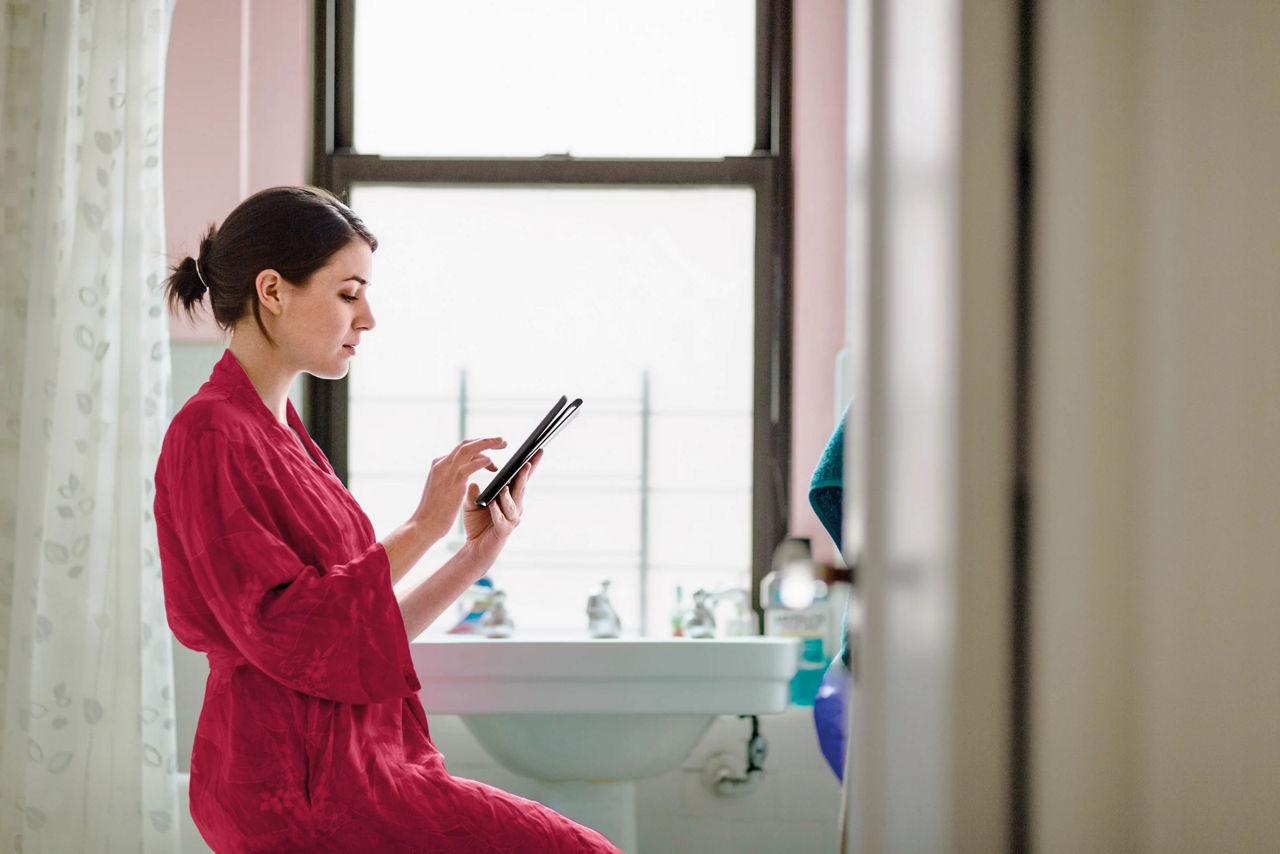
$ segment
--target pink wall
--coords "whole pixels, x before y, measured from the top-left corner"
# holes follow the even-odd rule
[[[183,0],[176,5],[170,41],[167,75],[165,142],[166,221],[171,263],[196,250],[199,238],[211,220],[221,218],[251,192],[270,186],[308,181],[311,137],[311,52],[312,3],[307,0]],[[834,425],[834,358],[844,342],[845,76],[845,14],[842,0],[806,0],[795,4],[793,138],[795,193],[795,269],[791,534],[811,537],[819,559],[834,560],[834,548],[808,504],[808,481]],[[171,324],[173,338],[218,338],[219,332],[210,319],[193,325],[176,316]]]
[[[845,208],[846,204],[845,103],[845,3],[840,0],[805,0],[794,3],[793,74],[794,240],[793,419],[790,529],[794,536],[811,537],[816,557],[829,562],[835,559],[834,545],[808,503],[809,480],[835,425],[835,357],[845,342]]]
[[[166,71],[165,136],[166,235],[171,264],[198,250],[199,239],[211,221],[218,220],[252,192],[275,185],[304,183],[308,179],[311,141],[311,42],[313,3],[302,0],[183,0],[175,6]],[[193,325],[183,315],[170,318],[173,338],[218,338],[221,334],[207,315]]]

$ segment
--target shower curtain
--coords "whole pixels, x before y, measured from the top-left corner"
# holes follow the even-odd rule
[[[177,852],[179,830],[171,652],[151,513],[152,475],[164,427],[169,373],[168,332],[162,289],[165,272],[161,155],[164,68],[172,0],[5,0],[0,21],[0,437],[0,852]]]

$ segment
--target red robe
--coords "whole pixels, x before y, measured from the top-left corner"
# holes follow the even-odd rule
[[[181,644],[209,655],[210,672],[191,759],[190,812],[205,841],[220,854],[236,852],[617,852],[603,836],[529,800],[450,774],[430,737],[403,621],[392,588],[389,561],[366,516],[288,406],[289,429],[274,419],[236,358],[227,350],[204,387],[177,413],[164,439],[156,474],[155,506],[168,623]]]

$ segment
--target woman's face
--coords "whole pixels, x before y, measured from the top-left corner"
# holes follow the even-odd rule
[[[357,238],[335,253],[324,266],[315,272],[305,286],[282,283],[280,296],[283,310],[269,329],[280,348],[281,355],[292,367],[326,379],[337,379],[346,375],[362,334],[375,326],[367,292],[371,281],[372,251],[364,241]]]

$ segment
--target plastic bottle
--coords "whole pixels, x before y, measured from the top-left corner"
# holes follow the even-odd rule
[[[830,620],[827,584],[818,577],[818,564],[812,559],[808,539],[790,538],[780,543],[774,553],[771,570],[761,582],[761,601],[764,608],[765,635],[800,638],[801,654],[797,672],[791,682],[791,703],[800,706],[812,706],[831,657],[829,646]]]
[[[721,635],[725,637],[739,637],[760,635],[759,624],[753,611],[750,607],[750,592],[744,589],[740,591],[735,590],[733,595],[723,597],[717,613],[717,617],[721,630]]]
[[[511,637],[514,631],[514,623],[505,605],[506,595],[504,591],[495,589],[492,594],[491,603],[481,619],[479,629],[488,638],[504,638]]]
[[[671,634],[674,637],[684,637],[683,624],[684,617],[683,610],[683,593],[681,585],[677,585],[675,589],[675,605],[671,617],[671,625],[672,629]]]
[[[449,630],[448,634],[482,634],[481,621],[492,601],[493,581],[486,576],[479,579],[459,598],[458,603],[460,618],[456,624]]]

